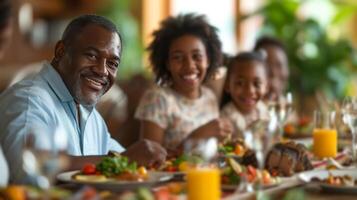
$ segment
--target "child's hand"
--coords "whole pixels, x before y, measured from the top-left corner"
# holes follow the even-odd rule
[[[218,133],[218,137],[219,139],[223,139],[227,137],[229,135],[233,134],[233,130],[234,130],[233,126],[230,120],[226,118],[220,117],[222,118],[217,119],[217,120],[219,124],[219,131],[216,133]]]
[[[213,120],[202,126],[197,129],[192,133],[191,138],[202,138],[215,137],[219,139],[223,139],[228,136],[228,135],[233,133],[233,126],[230,121],[226,118],[220,118]]]

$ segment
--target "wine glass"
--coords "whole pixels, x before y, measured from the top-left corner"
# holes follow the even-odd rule
[[[356,154],[356,135],[357,115],[357,98],[355,97],[345,97],[344,101],[343,99],[342,110],[341,108],[342,114],[342,121],[346,124],[347,124],[350,129],[352,138],[351,146],[351,150],[353,162],[355,162],[357,161]]]
[[[285,96],[280,97],[277,101],[273,102],[269,102],[268,106],[269,108],[270,117],[273,117],[277,119],[278,125],[278,141],[282,139],[283,138],[284,126],[288,117],[291,113],[293,109],[293,97],[291,92],[287,92]]]
[[[52,134],[43,131],[39,131],[40,129],[36,129],[37,131],[32,131],[28,132],[25,136],[25,141],[22,155],[23,161],[23,169],[30,179],[31,184],[35,185],[44,190],[48,190],[54,182],[55,176],[59,171],[65,167],[68,163],[67,157],[62,152],[66,150],[67,146],[67,136],[65,132],[60,129],[56,129]]]
[[[218,149],[218,142],[216,138],[212,137],[213,138],[203,139],[194,139],[186,141],[184,145],[184,151],[185,155],[187,155],[189,159],[197,156],[201,158],[203,163],[200,164],[209,164],[214,157],[217,153]]]
[[[272,115],[269,120],[270,121],[260,121],[256,123],[257,125],[252,127],[244,132],[244,141],[246,146],[254,151],[257,161],[258,169],[262,172],[264,169],[265,164],[264,163],[267,154],[273,144],[273,138],[277,130],[278,126],[278,122],[277,115]],[[262,178],[261,177],[258,181],[257,189],[258,191],[257,195],[261,190],[263,186]]]

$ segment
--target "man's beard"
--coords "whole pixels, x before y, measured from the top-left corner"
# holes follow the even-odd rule
[[[81,86],[80,80],[79,82],[78,80],[75,84],[74,98],[76,102],[85,106],[93,106],[98,103],[98,102],[103,95],[108,91],[108,85],[105,86],[98,94],[94,100],[91,98],[86,98],[82,91]]]

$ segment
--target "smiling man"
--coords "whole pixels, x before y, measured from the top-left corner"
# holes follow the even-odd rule
[[[51,134],[58,132],[65,133],[68,143],[67,151],[71,159],[71,169],[77,169],[87,162],[96,162],[100,159],[100,155],[105,155],[111,150],[120,152],[141,164],[149,165],[164,161],[167,153],[159,144],[145,140],[138,141],[126,150],[119,144],[111,138],[104,121],[94,107],[102,95],[110,89],[115,80],[120,61],[122,49],[122,43],[120,35],[114,24],[106,18],[94,15],[83,15],[73,20],[68,26],[64,32],[61,40],[56,44],[54,57],[51,63],[46,63],[43,69],[34,77],[21,81],[4,92],[0,98],[0,141],[6,157],[9,162],[11,182],[20,183],[26,182],[27,175],[23,169],[22,148],[27,135],[35,133],[36,135]],[[36,141],[36,144],[40,144],[44,149],[51,149],[51,146],[45,146],[46,142]]]

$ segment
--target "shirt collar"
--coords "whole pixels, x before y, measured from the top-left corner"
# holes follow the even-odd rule
[[[59,99],[63,102],[69,102],[73,101],[74,103],[74,99],[73,97],[70,93],[61,76],[60,75],[50,63],[46,62],[45,61],[44,66],[44,67],[41,72],[49,85]],[[81,105],[86,112],[84,116],[87,119],[94,107],[94,105]]]
[[[74,101],[73,97],[70,93],[63,80],[59,73],[58,73],[50,63],[46,62],[44,65],[44,67],[41,71],[41,73],[46,80],[48,84],[49,84],[51,88],[61,101],[64,102]]]

